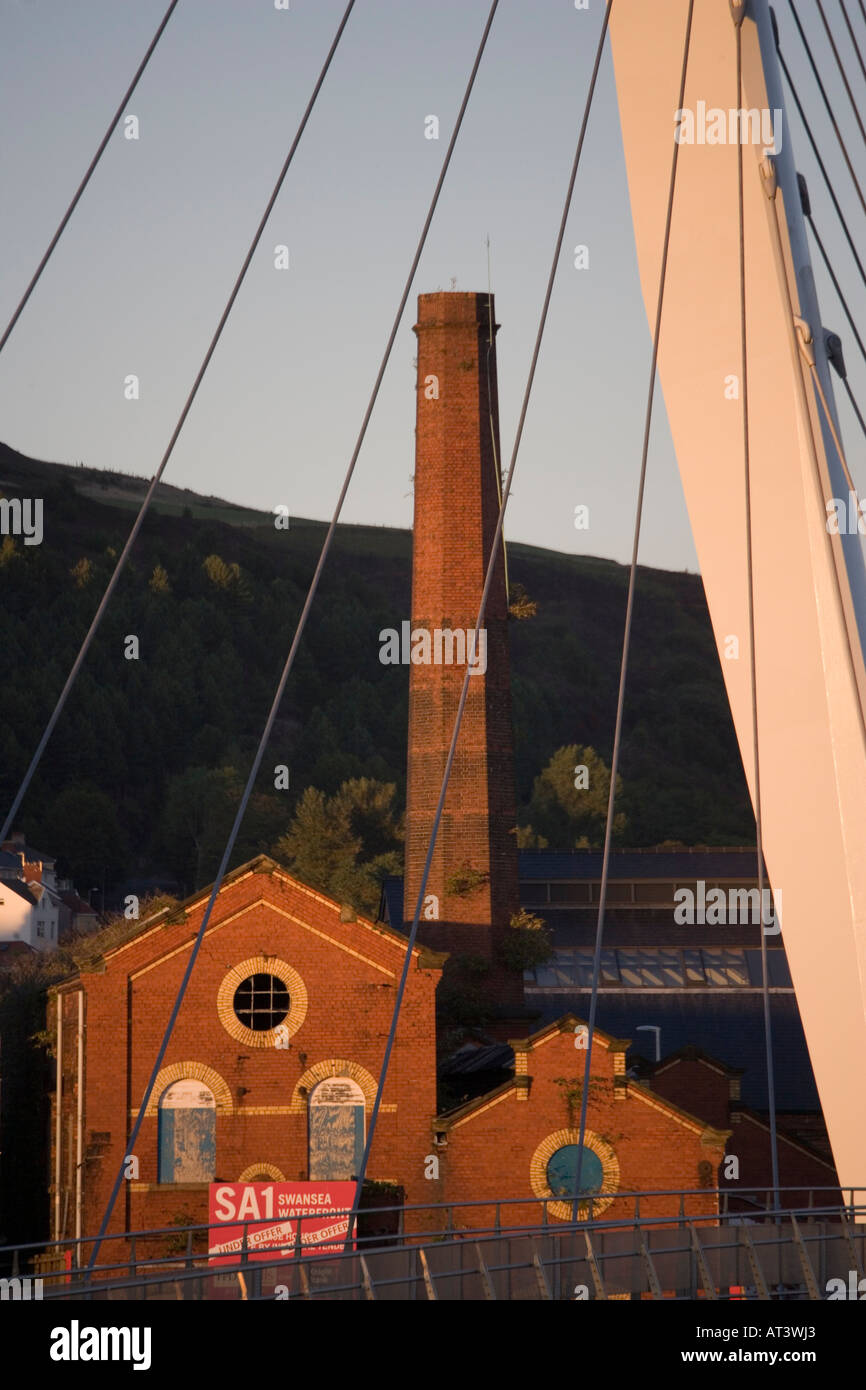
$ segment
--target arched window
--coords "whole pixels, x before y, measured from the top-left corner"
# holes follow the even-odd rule
[[[214,1094],[205,1083],[194,1079],[185,1079],[173,1083],[163,1093],[159,1102],[159,1183],[200,1183],[213,1181],[215,1174],[215,1130],[216,1104]]]
[[[363,1090],[354,1080],[346,1075],[324,1079],[312,1091],[309,1098],[309,1180],[351,1180],[358,1174],[363,1156],[365,1137],[365,1108]]]

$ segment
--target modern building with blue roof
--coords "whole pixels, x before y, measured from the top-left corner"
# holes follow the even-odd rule
[[[614,850],[611,856],[597,1012],[597,1026],[614,1036],[631,1038],[630,1062],[651,1064],[687,1046],[695,1047],[742,1072],[742,1102],[762,1111],[768,1104],[762,989],[762,927],[759,911],[738,912],[733,920],[682,922],[676,918],[686,890],[699,898],[701,883],[705,899],[720,888],[728,905],[731,892],[753,892],[750,904],[757,907],[757,855],[753,848],[665,848],[647,850]],[[524,997],[527,1010],[544,1024],[571,1012],[585,1019],[589,1011],[602,863],[602,852],[586,850],[556,851],[522,850],[519,855],[520,904],[543,919],[552,932],[554,954],[549,962],[524,973]],[[769,921],[766,940],[777,1108],[782,1112],[817,1112],[819,1101],[778,924]],[[393,877],[384,883],[380,916],[392,926],[403,927],[403,880]],[[719,915],[705,909],[705,919]]]

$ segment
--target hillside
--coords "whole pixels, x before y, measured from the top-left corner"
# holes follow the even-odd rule
[[[200,873],[213,873],[214,844],[252,756],[323,539],[324,524],[292,517],[289,531],[276,531],[269,515],[163,485],[123,580],[43,760],[19,820],[32,842],[60,855],[85,889],[137,875],[172,874],[189,890]],[[411,534],[390,528],[341,526],[320,588],[235,862],[252,855],[283,832],[298,796],[311,784],[331,793],[346,777],[369,776],[405,785],[408,668],[380,665],[378,632],[409,617]],[[726,844],[753,842],[754,825],[699,576],[640,569],[621,765],[629,843],[639,847],[669,839]],[[0,641],[5,663],[0,699],[0,802],[8,806],[83,637],[146,486],[145,480],[30,459],[0,444],[0,493],[44,499],[44,541],[38,547],[0,541]],[[509,573],[538,605],[537,616],[511,625],[518,798],[525,806],[535,776],[560,745],[584,742],[610,758],[627,579],[624,566],[515,544],[509,546]],[[290,768],[290,790],[274,792],[273,767],[282,762]],[[124,639],[139,637],[140,659],[124,659]],[[193,769],[213,769],[212,779],[185,777]],[[225,806],[213,821],[214,789]]]

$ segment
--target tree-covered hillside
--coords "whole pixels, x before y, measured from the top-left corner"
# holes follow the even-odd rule
[[[288,530],[276,530],[273,517],[166,487],[154,507],[18,819],[33,844],[57,855],[83,888],[138,876],[175,875],[183,892],[212,876],[324,536],[324,525],[292,517]],[[331,797],[348,778],[396,782],[398,803],[404,795],[408,668],[380,664],[378,632],[409,617],[411,535],[394,529],[348,526],[339,529],[234,862],[273,845],[286,833],[299,797],[311,786]],[[754,827],[700,580],[689,574],[640,571],[621,767],[627,843],[638,846],[664,841],[740,843],[753,839]],[[44,540],[32,547],[11,536],[0,541],[0,807],[7,808],[97,605],[145,487],[142,480],[31,460],[0,445],[0,495],[44,499]],[[525,821],[535,778],[563,745],[590,745],[609,764],[627,580],[623,566],[516,545],[509,546],[509,574],[538,606],[534,617],[512,623],[512,666],[518,793]],[[289,789],[274,788],[275,766],[289,768]],[[139,659],[125,659],[130,637],[138,637]]]

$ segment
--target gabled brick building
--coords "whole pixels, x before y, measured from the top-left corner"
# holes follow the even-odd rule
[[[703,1119],[729,1131],[725,1154],[738,1160],[736,1165],[724,1165],[719,1177],[719,1186],[728,1190],[730,1209],[753,1209],[757,1200],[754,1191],[767,1183],[771,1167],[771,1143],[768,1119],[740,1102],[741,1069],[732,1068],[690,1045],[648,1069],[647,1081],[653,1091],[679,1105],[686,1105]],[[823,1155],[797,1131],[800,1117],[781,1113],[776,1116],[780,1186],[787,1190],[782,1199],[782,1206],[809,1205],[809,1189],[828,1188],[823,1197],[815,1196],[815,1205],[838,1200],[837,1175],[828,1149]],[[813,1128],[809,1138],[821,1140],[821,1131]],[[738,1192],[751,1194],[739,1200]],[[730,1176],[724,1169],[731,1166]]]
[[[582,1086],[586,1052],[577,1045],[586,1029],[574,1015],[568,1015],[521,1041],[514,1041],[515,1071],[512,1080],[439,1118],[436,1123],[443,1200],[491,1203],[457,1214],[461,1225],[472,1227],[492,1226],[496,1201],[525,1197],[548,1198],[563,1194],[563,1200],[547,1203],[550,1220],[571,1220],[572,1204],[567,1195],[575,1191]],[[633,1215],[633,1199],[617,1204],[617,1191],[715,1188],[728,1132],[702,1121],[626,1075],[625,1055],[630,1043],[595,1031],[580,1186],[600,1193],[592,1199],[593,1215],[627,1219]],[[539,1220],[539,1206],[529,1202],[502,1207],[502,1225],[531,1224]],[[677,1216],[679,1198],[649,1196],[640,1202],[643,1216]],[[690,1214],[715,1214],[715,1194],[685,1198]],[[581,1215],[588,1215],[588,1203],[581,1203]]]
[[[299,883],[264,855],[228,875],[219,895],[152,1098],[110,1229],[117,1231],[165,1226],[183,1215],[196,1222],[206,1221],[208,1182],[219,1179],[350,1177],[360,1157],[405,953],[405,939],[380,924],[346,919],[338,904]],[[53,990],[49,1019],[56,1034],[58,1056],[52,1127],[53,1224],[56,1236],[86,1235],[98,1229],[210,892],[205,889],[180,907],[88,940],[101,954],[81,963],[78,974]],[[370,1179],[401,1182],[408,1202],[430,1200],[423,1175],[436,1103],[434,996],[442,959],[421,946],[414,953],[369,1168]]]
[[[351,1180],[359,1166],[406,947],[405,936],[350,914],[263,856],[229,874],[221,889],[133,1154],[128,1153],[128,1138],[210,891],[139,923],[121,924],[87,940],[78,973],[53,989],[50,1017],[58,1046],[52,1121],[53,1231],[56,1238],[95,1234],[121,1161],[134,1158],[113,1214],[111,1232],[206,1222],[210,1182]],[[407,1205],[498,1199],[520,1200],[519,1220],[541,1220],[537,1198],[553,1196],[572,1173],[577,1141],[575,1108],[586,1052],[575,1047],[577,1021],[572,1015],[515,1044],[515,1076],[505,1084],[450,1114],[436,1115],[435,995],[444,957],[415,947],[367,1176],[403,1189]],[[588,1186],[602,1188],[602,1204],[619,1189],[697,1187],[702,1170],[715,1180],[725,1136],[625,1076],[625,1043],[598,1032],[594,1051],[584,1177]],[[696,1213],[715,1210],[710,1196],[693,1199]],[[565,1204],[554,1202],[550,1219],[567,1219]],[[485,1225],[482,1207],[462,1223]]]

